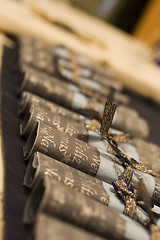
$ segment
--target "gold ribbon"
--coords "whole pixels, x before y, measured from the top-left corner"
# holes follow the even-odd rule
[[[103,117],[101,123],[100,132],[101,134],[104,138],[108,136],[108,133],[109,129],[111,126],[113,119],[117,106],[118,105],[108,102],[106,102],[104,110]]]
[[[95,119],[93,119],[91,123],[92,124],[85,124],[86,129],[89,131],[100,132],[100,122]]]
[[[117,147],[117,143],[114,138],[110,135],[108,133],[110,127],[114,116],[115,112],[117,106],[115,104],[111,103],[106,103],[104,111],[103,118],[101,124],[100,132],[103,138],[108,141],[113,151],[112,154],[116,156],[124,163],[126,163],[130,165],[136,169],[142,172],[151,174],[152,175],[158,177],[160,177],[160,174],[151,169],[144,165],[140,163],[139,163],[133,158],[128,157],[125,153],[122,153],[120,149]]]
[[[116,105],[112,103],[106,103],[105,106],[102,120],[100,127],[98,121],[93,120],[91,124],[86,124],[86,128],[93,131],[98,132],[99,130],[103,138],[109,142],[110,146],[110,151],[121,160],[124,166],[128,165],[127,166],[125,171],[120,175],[119,179],[113,182],[114,189],[124,202],[125,204],[124,214],[128,216],[133,219],[137,218],[136,217],[136,208],[137,192],[140,192],[144,199],[147,211],[151,221],[150,231],[151,233],[151,240],[160,240],[160,232],[157,225],[151,210],[151,205],[149,205],[149,200],[147,203],[147,191],[142,181],[140,183],[136,189],[135,188],[133,193],[128,187],[133,175],[133,168],[143,172],[148,173],[159,178],[160,174],[150,169],[146,166],[142,164],[137,162],[134,158],[129,157],[120,150],[117,146],[117,142],[126,142],[130,138],[130,134],[120,135],[115,135],[110,133],[109,131],[116,109]]]
[[[160,231],[157,225],[153,224],[151,224],[150,228],[151,236],[151,240],[160,240]]]
[[[109,137],[111,136],[108,136],[104,138],[108,141],[108,142],[112,148],[113,150],[113,155],[117,156],[123,163],[126,163],[130,165],[134,168],[142,172],[151,174],[152,175],[156,177],[160,177],[160,174],[144,165],[140,163],[139,163],[133,158],[128,157],[124,152],[123,154],[119,148],[118,148],[116,143],[115,142],[112,138]]]
[[[124,202],[125,204],[125,208],[123,213],[133,219],[137,218],[136,217],[136,197],[135,193],[132,192],[128,187],[133,175],[133,171],[131,167],[129,166],[127,166],[126,170],[120,175],[119,179],[115,181],[112,183],[114,188],[117,193],[121,198]]]

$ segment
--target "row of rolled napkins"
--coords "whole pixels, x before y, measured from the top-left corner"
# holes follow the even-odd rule
[[[81,236],[85,239],[149,239],[150,235],[147,227],[150,223],[150,218],[141,206],[136,205],[136,216],[133,220],[123,214],[125,210],[125,203],[119,197],[112,184],[123,175],[126,170],[125,166],[119,158],[111,151],[109,142],[104,139],[99,131],[90,128],[93,117],[98,125],[103,117],[104,100],[112,100],[121,104],[118,108],[113,121],[113,126],[118,129],[110,129],[110,134],[119,138],[118,148],[130,157],[141,163],[146,164],[150,168],[157,166],[157,159],[152,154],[152,144],[136,138],[132,138],[123,132],[131,132],[135,136],[145,138],[148,133],[148,126],[145,120],[140,117],[138,113],[124,105],[129,99],[119,92],[121,88],[110,72],[86,59],[75,55],[63,47],[52,48],[32,39],[24,37],[20,39],[21,44],[20,53],[20,64],[22,83],[17,92],[21,97],[18,112],[23,119],[20,129],[20,133],[26,140],[23,150],[25,159],[28,164],[24,180],[24,185],[32,190],[25,207],[23,221],[28,224],[34,224],[33,238],[39,240],[48,237],[52,239],[77,239]],[[154,204],[159,205],[159,178],[135,169],[130,184],[133,188],[142,179]],[[145,152],[146,146],[152,159],[147,161]],[[154,145],[156,157],[159,147]]]

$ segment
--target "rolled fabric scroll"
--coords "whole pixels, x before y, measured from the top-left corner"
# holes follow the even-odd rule
[[[29,37],[30,36],[24,36],[19,39],[20,44],[19,55],[19,63],[20,67],[24,66],[25,65],[29,66],[34,67],[34,68],[53,75],[55,72],[55,68],[53,60],[53,56],[54,50],[52,45],[48,45],[42,42]]]
[[[97,149],[78,139],[76,139],[63,132],[58,131],[58,130],[47,125],[39,121],[32,130],[23,149],[24,151],[24,156],[27,161],[32,155],[33,157],[34,152],[38,151],[63,162],[67,162],[72,166],[84,172],[89,173],[94,176],[98,169],[100,161],[99,154]]]
[[[32,66],[37,69],[42,70],[50,74],[55,74],[55,67],[54,58],[60,58],[71,61],[87,70],[87,77],[91,76],[93,80],[98,82],[102,84],[104,86],[112,86],[117,89],[120,90],[122,89],[122,84],[114,79],[115,78],[114,74],[112,70],[101,66],[96,63],[94,63],[90,60],[84,56],[81,56],[73,54],[69,49],[65,48],[62,46],[55,47],[34,39],[27,36],[22,36],[19,38],[20,44],[20,57],[19,64],[22,65],[27,65]]]
[[[37,181],[44,177],[46,175],[60,182],[62,182],[66,185],[98,201],[107,205],[108,205],[109,201],[109,196],[104,187],[103,186],[103,182],[100,180],[82,172],[78,170],[60,162],[43,154],[38,152],[37,151],[34,155],[33,160],[29,162],[26,173],[24,179],[24,186],[28,187],[29,188],[33,188]]]
[[[70,63],[65,61],[61,59],[58,59],[57,66],[59,76],[64,79],[70,82],[75,82],[73,83],[81,84],[84,86],[88,87],[97,93],[99,93],[102,97],[107,98],[105,97],[110,96],[110,93],[111,89],[114,89],[113,100],[116,103],[124,104],[128,104],[129,102],[129,97],[128,97],[121,93],[117,91],[116,90],[113,83],[108,84],[108,86],[107,86],[96,81],[93,81],[93,77],[90,77],[86,76],[88,73],[88,69],[87,69],[76,67],[72,69],[72,65],[76,65],[74,63]],[[104,79],[103,79],[104,81],[106,80]]]
[[[54,217],[47,214],[41,213],[36,218],[32,236],[32,239],[37,240],[84,240],[103,240],[107,239],[91,233],[81,228],[79,228],[72,224],[70,224],[66,222]]]
[[[38,152],[34,154],[33,160],[30,161],[28,166],[26,172],[24,179],[24,186],[29,188],[33,188],[38,181],[46,175],[60,182],[62,182],[67,186],[72,188],[110,207],[121,213],[123,213],[125,207],[122,201],[118,197],[112,185],[106,183],[100,180],[73,168],[66,165],[56,160]],[[136,220],[137,220],[145,225],[149,223],[149,219],[144,211],[137,205],[136,214]]]
[[[23,221],[28,224],[32,223],[35,219],[35,215],[41,213],[45,213],[50,215],[56,217],[92,232],[98,234],[103,237],[114,239],[134,239],[139,240],[143,239],[149,240],[149,235],[147,230],[143,226],[127,217],[100,203],[78,192],[74,191],[74,189],[70,188],[59,182],[46,176],[45,176],[44,180],[39,181],[34,188],[31,193],[28,199],[25,209],[24,214]]]
[[[22,117],[28,112],[32,104],[39,107],[40,106],[44,108],[49,110],[50,112],[60,114],[65,117],[72,119],[75,121],[80,122],[87,118],[86,117],[82,115],[72,111],[68,109],[54,103],[46,100],[46,99],[40,97],[29,92],[23,92],[21,98],[19,105],[18,111],[18,115]]]
[[[139,116],[137,112],[129,108],[123,107],[125,106],[119,106],[113,120],[113,127],[117,126],[117,129],[119,129],[125,132],[129,132],[133,134],[133,136],[141,137],[143,138],[147,137],[149,130],[148,123],[143,119]],[[23,92],[22,95],[19,106],[19,114],[24,115],[25,112],[27,112],[32,103],[33,103],[39,106],[45,107],[51,111],[52,113],[56,113],[56,112],[62,115],[73,119],[81,123],[85,122],[82,120],[87,119],[87,118],[80,114],[72,112],[67,110],[67,108],[65,112],[65,108],[59,106],[59,110],[58,107],[54,102],[52,106],[52,102],[46,100],[41,97],[37,96],[34,94],[27,92]],[[95,109],[97,112],[98,105],[95,105]],[[91,117],[93,116],[89,116],[89,112],[87,117]],[[103,108],[100,104],[101,108],[99,110]],[[121,121],[117,120],[121,118]],[[126,108],[126,112],[125,113],[125,108]],[[131,121],[131,124],[128,122]],[[61,98],[60,95],[59,98]],[[63,95],[62,98],[63,100]],[[102,116],[102,111],[101,114]]]
[[[56,46],[54,49],[54,55],[59,59],[69,63],[80,68],[86,69],[88,75],[86,76],[92,78],[92,80],[98,82],[103,86],[111,86],[118,90],[122,90],[123,88],[122,84],[118,81],[117,81],[113,70],[108,66],[103,66],[100,64],[96,62],[91,61],[90,59],[85,56],[75,54],[65,47],[63,46]],[[90,73],[89,71],[90,69]]]
[[[23,121],[20,127],[20,132],[22,136],[28,136],[32,129],[39,121],[45,124],[55,128],[62,132],[66,133],[75,138],[77,138],[86,142],[90,145],[95,147],[100,150],[109,151],[109,145],[107,141],[103,139],[99,132],[95,132],[91,130],[88,130],[84,123],[82,124],[75,122],[73,118],[72,120],[66,116],[60,114],[54,113],[46,108],[35,105],[32,104],[29,110],[27,111]],[[140,139],[131,138],[125,139],[125,136],[117,143],[119,148],[125,153],[129,156],[144,164],[152,169],[155,169],[156,171],[159,166],[158,161],[160,158],[160,148],[154,144],[146,142]],[[113,134],[117,134],[120,138],[124,133],[111,128],[110,131]],[[84,118],[84,122],[91,125],[91,120]],[[82,116],[81,121],[82,123]],[[149,161],[149,165],[148,162],[146,162]],[[133,141],[133,146],[132,144]]]
[[[49,126],[57,129],[75,138],[77,138],[88,143],[89,144],[93,146],[96,146],[103,150],[107,150],[108,145],[106,141],[102,141],[102,138],[98,132],[88,131],[83,122],[83,124],[77,123],[77,122],[59,114],[53,113],[47,109],[42,107],[37,106],[32,104],[31,108],[27,111],[23,121],[21,125],[20,126],[20,132],[22,136],[24,136],[28,137],[32,129],[36,124],[37,122],[41,122]]]
[[[149,133],[149,126],[146,120],[143,118],[139,116],[138,112],[126,106],[119,105],[117,109],[114,117],[112,125],[116,128],[121,130],[124,132],[128,132],[132,134],[137,137],[144,139],[148,137]]]
[[[57,84],[56,85],[54,81],[49,81],[51,80],[47,78],[46,77],[45,82],[43,78],[39,78],[38,76],[32,78],[32,74],[30,73],[29,73],[25,75],[24,74],[24,78],[20,87],[18,90],[19,94],[21,94],[23,90],[24,91],[28,91],[38,95],[41,97],[46,98],[46,99],[61,105],[68,108],[78,111],[86,109],[89,104],[90,104],[91,98],[87,97],[81,93],[77,92],[72,89],[67,88],[63,86],[61,81]],[[102,114],[104,106],[99,102],[96,101],[93,107],[93,109],[97,112]]]
[[[33,154],[38,151],[66,164],[90,175],[98,178],[107,183],[112,184],[112,182],[117,180],[117,176],[123,172],[124,168],[122,164],[118,158],[113,155],[108,153],[105,151],[98,150],[97,148],[89,145],[83,141],[72,137],[67,134],[49,126],[48,126],[41,122],[39,122],[32,130],[28,138],[26,143],[23,148],[24,156],[25,160],[28,160],[33,157]],[[160,206],[160,196],[159,192],[160,180],[157,178],[155,178],[149,174],[141,172],[135,169],[134,172],[134,176],[132,179],[133,184],[137,182],[139,178],[143,178],[145,184],[150,195],[156,204]]]
[[[92,69],[92,71],[96,71],[97,74],[103,76],[107,76],[111,78],[114,78],[114,73],[112,69],[106,66],[104,67],[96,62],[95,62],[87,57],[85,56],[75,54],[69,49],[64,46],[60,45],[54,47],[54,54],[57,58],[62,59],[66,61],[74,62],[77,66],[83,67],[88,69]]]

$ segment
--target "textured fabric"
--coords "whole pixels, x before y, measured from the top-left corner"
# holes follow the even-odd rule
[[[20,120],[17,116],[17,98],[15,93],[15,89],[18,84],[18,76],[15,70],[16,65],[15,62],[17,58],[16,50],[10,50],[6,48],[4,52],[2,70],[2,91],[1,95],[2,99],[2,125],[4,149],[5,163],[5,197],[4,201],[5,205],[5,240],[22,240],[27,239],[28,231],[26,227],[22,223],[22,215],[24,207],[25,202],[27,198],[29,191],[22,186],[25,171],[26,167],[23,158],[22,145],[23,147],[24,141],[20,137],[19,132],[19,128]]]

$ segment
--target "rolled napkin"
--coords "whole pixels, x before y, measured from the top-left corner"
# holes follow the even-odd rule
[[[72,111],[68,109],[54,103],[46,100],[46,99],[40,97],[29,92],[23,92],[21,98],[18,109],[18,115],[22,117],[28,112],[32,104],[33,105],[38,107],[42,107],[46,109],[54,114],[55,113],[60,114],[65,117],[72,119],[75,121],[80,122],[87,118],[86,117],[82,115]]]
[[[23,221],[28,224],[32,223],[35,219],[35,215],[41,213],[45,213],[50,215],[56,217],[92,232],[98,234],[103,237],[107,238],[116,239],[133,239],[139,240],[143,239],[149,240],[149,235],[147,230],[140,224],[123,215],[118,213],[112,209],[78,192],[74,191],[74,189],[70,188],[59,182],[46,176],[45,176],[44,180],[38,182],[32,191],[28,199],[25,209],[24,214]]]
[[[23,73],[28,77],[41,79],[44,81],[50,81],[55,83],[56,84],[60,84],[62,87],[70,89],[76,92],[81,91],[83,90],[79,87],[82,86],[88,88],[94,91],[92,92],[98,94],[103,97],[103,98],[105,102],[106,97],[109,97],[112,92],[111,93],[112,88],[111,87],[103,86],[102,87],[100,83],[93,82],[92,80],[83,78],[78,78],[78,80],[74,79],[74,74],[71,72],[70,74],[69,70],[64,70],[62,75],[59,74],[57,77],[53,75],[54,76],[49,75],[44,72],[42,72],[32,67],[24,65],[24,67],[22,64],[21,69],[22,73]],[[114,102],[119,103],[126,104],[129,102],[129,98],[126,96],[114,90],[113,93],[113,98]],[[94,93],[94,97],[96,96]]]
[[[129,108],[129,109],[125,107],[123,106],[119,106],[113,120],[113,127],[117,126],[117,129],[122,129],[122,132],[125,128],[126,131],[123,132],[130,132],[134,135],[132,136],[136,136],[144,138],[147,137],[149,130],[147,122],[138,115],[138,113],[133,110]],[[40,106],[44,107],[53,113],[58,113],[62,115],[73,119],[79,122],[84,122],[83,120],[87,118],[82,115],[77,113],[75,113],[71,112],[64,108],[59,106],[59,110],[58,107],[54,102],[52,106],[52,102],[46,100],[40,97],[28,92],[23,92],[22,95],[19,106],[19,114],[24,115],[25,112],[29,111],[30,106],[31,106],[33,102],[36,106]],[[134,123],[134,128],[132,124],[128,124],[127,124],[131,119],[131,123],[135,122]],[[102,107],[104,111],[104,107],[101,104],[101,108],[102,110]],[[88,117],[92,117],[93,116],[89,116],[89,111],[88,113]],[[125,109],[126,108],[126,112],[124,115]],[[121,118],[121,121],[117,120]],[[141,124],[143,124],[143,127],[141,127]],[[97,106],[98,108],[98,105],[94,105]],[[62,98],[63,100],[63,95]],[[102,116],[102,111],[101,114]]]
[[[107,205],[108,205],[109,201],[109,196],[107,192],[106,192],[102,181],[78,170],[60,162],[43,154],[39,152],[36,152],[33,157],[32,161],[29,162],[24,179],[24,186],[28,187],[29,189],[33,188],[37,181],[38,181],[46,175],[60,182],[62,182],[66,185],[98,201]]]
[[[83,110],[84,111],[90,105],[91,99],[91,98],[86,96],[79,92],[77,92],[72,89],[67,88],[63,86],[62,85],[61,81],[57,84],[49,79],[47,78],[46,77],[45,82],[43,78],[39,78],[38,76],[34,77],[32,77],[32,73],[27,73],[24,77],[24,78],[21,85],[18,90],[19,94],[21,94],[23,90],[24,91],[28,91],[38,95],[41,97],[46,98],[46,99],[61,105],[70,109],[72,109],[79,112]],[[102,114],[104,106],[100,102],[96,101],[92,107],[92,110]]]
[[[54,159],[40,153],[36,152],[34,155],[33,159],[29,162],[24,179],[24,186],[29,188],[33,188],[38,181],[46,175],[60,182],[62,182],[66,185],[104,204],[112,208],[121,213],[123,213],[125,207],[122,201],[118,197],[112,185],[106,183],[100,180],[73,168],[68,166],[65,164],[61,163]],[[136,220],[146,225],[149,221],[148,217],[142,208],[137,205],[136,212]]]
[[[90,145],[95,146],[100,149],[105,150],[107,150],[108,146],[107,142],[102,140],[100,133],[92,131],[88,131],[83,122],[83,124],[77,123],[77,122],[59,114],[53,113],[42,107],[36,106],[32,104],[31,108],[27,111],[23,121],[21,125],[20,126],[20,135],[28,137],[31,131],[35,126],[37,122],[41,122],[53,128],[55,128],[62,132],[66,133],[68,135],[86,142]],[[91,123],[90,119],[87,122]]]
[[[117,180],[117,176],[124,171],[124,167],[122,166],[122,162],[115,156],[105,151],[98,150],[97,148],[89,145],[83,141],[72,137],[67,134],[47,125],[41,122],[39,122],[32,130],[23,149],[25,161],[33,157],[33,154],[38,151],[49,156],[67,164],[75,168],[92,176],[95,176],[105,182],[112,184],[113,181]],[[139,178],[143,178],[145,184],[151,197],[154,200],[155,204],[160,205],[159,191],[160,181],[158,178],[156,178],[149,174],[141,172],[135,169],[134,172],[134,176],[131,183],[136,183]]]
[[[72,90],[75,92],[81,92],[87,95],[91,90],[92,92],[93,97],[96,97],[97,93],[101,101],[105,102],[107,97],[108,99],[111,98],[115,103],[120,104],[120,103],[124,104],[128,103],[129,100],[127,96],[125,96],[109,87],[105,87],[100,85],[99,83],[95,83],[88,79],[82,79],[82,78],[77,81],[71,80],[69,80],[60,75],[59,77],[49,75],[44,72],[39,71],[36,69],[32,67],[24,65],[25,66],[21,66],[22,78],[31,78],[33,82],[33,79],[37,79],[41,82],[44,81],[49,83],[50,82],[54,83],[56,85],[61,85],[59,86],[65,89]],[[21,92],[21,89],[19,89],[18,92]],[[23,88],[23,84],[21,87]],[[65,80],[67,79],[68,81]],[[85,89],[87,88],[88,90]]]
[[[20,50],[19,63],[21,66],[25,64],[26,65],[31,66],[35,68],[53,75],[56,72],[54,59],[58,57],[59,58],[71,61],[78,65],[78,66],[85,68],[85,75],[87,72],[87,77],[91,77],[94,81],[98,82],[104,86],[112,86],[117,89],[120,90],[122,89],[122,84],[119,82],[115,80],[115,77],[112,70],[101,66],[96,63],[94,63],[90,60],[84,56],[75,55],[71,51],[66,48],[62,46],[55,47],[34,39],[27,36],[22,36],[19,38],[20,46]]]
[[[32,238],[32,239],[37,240],[72,240],[70,239],[75,240],[103,240],[107,239],[91,233],[81,228],[79,228],[72,224],[66,222],[54,217],[47,214],[41,213],[36,217],[36,219],[33,231]]]
[[[61,79],[64,79],[69,82],[82,85],[88,87],[105,98],[107,97],[105,96],[110,96],[112,90],[114,89],[114,92],[112,97],[114,102],[118,103],[127,104],[129,103],[129,97],[126,96],[118,91],[114,88],[114,82],[108,84],[108,86],[105,85],[99,82],[95,81],[94,82],[94,77],[87,76],[89,70],[84,68],[77,67],[76,64],[72,63],[69,62],[62,59],[58,59],[56,64],[57,68],[57,71]],[[107,83],[106,79],[103,79],[104,83],[106,81]],[[95,80],[98,80],[97,77]]]
[[[149,128],[148,124],[146,120],[139,116],[138,112],[126,106],[121,106],[118,106],[112,125],[116,128],[121,130],[124,132],[128,132],[134,134],[132,135],[143,139],[144,139],[148,137],[149,133]]]
[[[36,40],[28,36],[21,36],[23,37],[19,38],[20,45],[19,54],[19,62],[20,68],[25,65],[29,66],[34,67],[34,68],[53,75],[55,72],[55,67],[53,61],[53,56],[54,50],[52,45],[48,45],[42,42],[43,41]]]
[[[120,85],[119,86],[118,88],[119,90],[122,89],[122,84],[115,80],[115,75],[113,70],[108,66],[103,66],[100,64],[90,59],[85,56],[74,54],[72,51],[65,47],[61,45],[59,45],[54,47],[54,54],[56,58],[66,61],[70,62],[71,64],[75,64],[80,67],[82,67],[86,69],[91,69],[92,73],[91,77],[92,75],[93,77],[93,72],[97,74],[99,76],[107,77],[109,78],[105,80],[107,81],[107,80],[111,82],[112,81],[113,81]],[[103,81],[103,84],[105,84],[105,81]]]
[[[71,163],[71,166],[79,167],[80,170],[90,174],[94,176],[98,170],[100,162],[99,153],[98,149],[89,145],[83,141],[74,138],[64,133],[41,122],[38,122],[32,130],[23,149],[24,151],[24,156],[27,161],[35,153],[33,152],[39,151],[49,156],[65,162]]]

